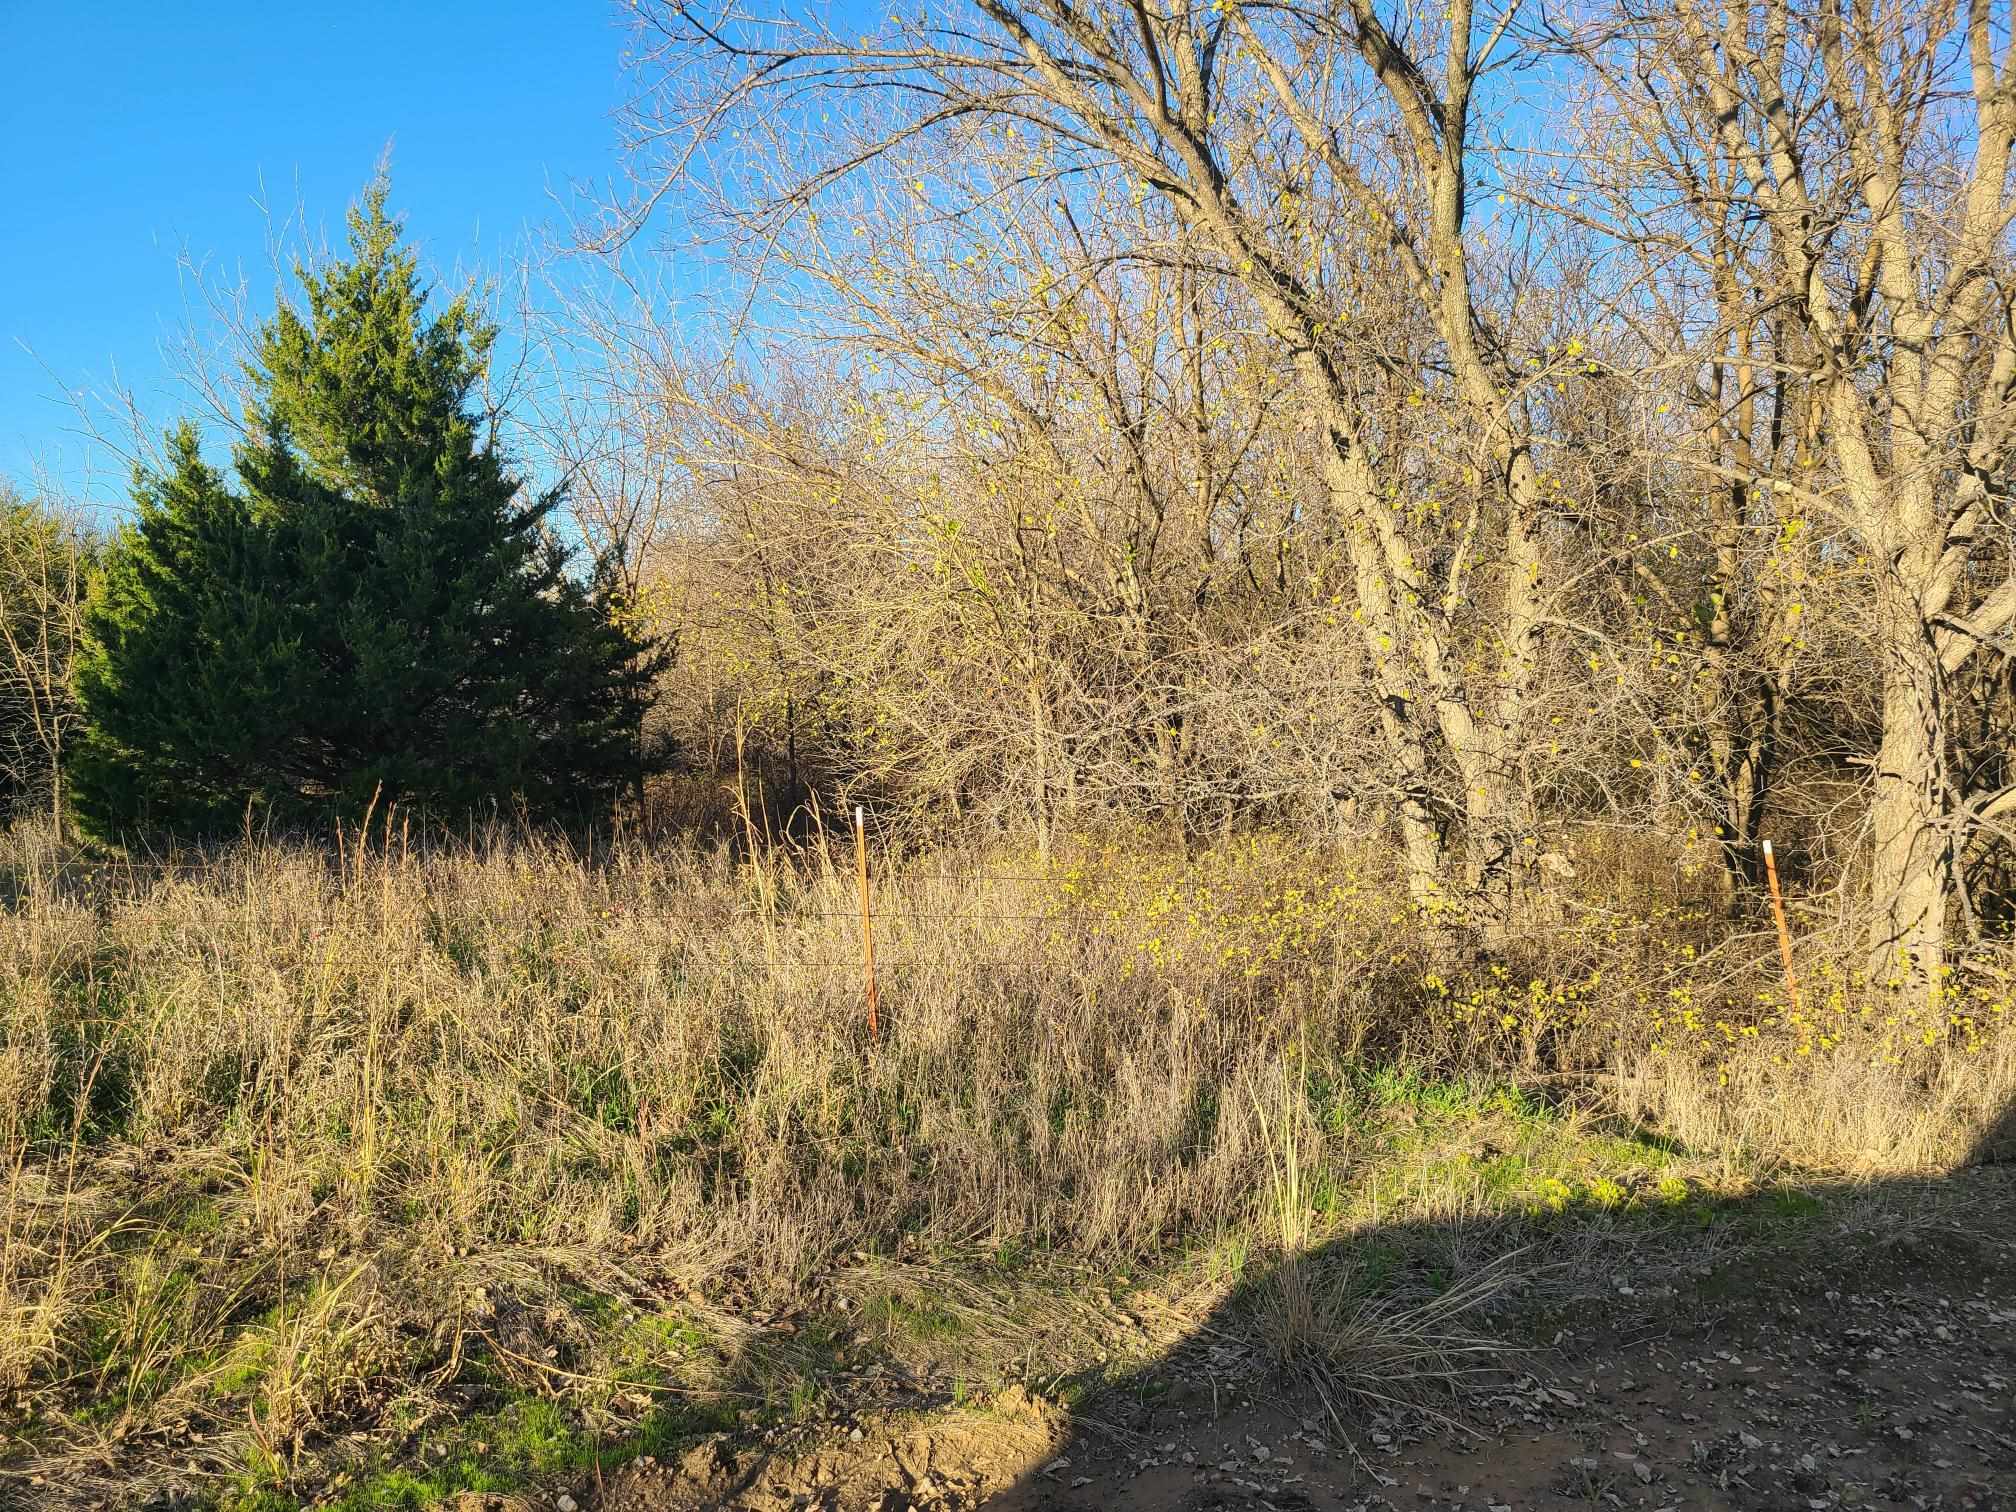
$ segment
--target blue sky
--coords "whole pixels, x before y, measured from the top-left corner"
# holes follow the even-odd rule
[[[614,7],[595,0],[349,0],[345,3],[225,0],[0,0],[0,197],[8,221],[0,237],[0,475],[26,481],[38,461],[103,504],[124,490],[118,461],[80,439],[62,389],[101,386],[116,372],[158,428],[190,406],[165,365],[161,346],[185,321],[181,252],[230,274],[241,266],[256,288],[267,287],[262,190],[278,215],[303,202],[312,228],[339,239],[343,214],[390,143],[394,201],[432,269],[493,268],[558,211],[548,192],[614,173],[624,37]]]

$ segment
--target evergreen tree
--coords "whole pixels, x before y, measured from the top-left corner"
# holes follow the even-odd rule
[[[173,435],[165,468],[136,478],[137,521],[115,542],[91,603],[77,681],[89,726],[74,755],[72,789],[79,816],[101,835],[157,827],[195,833],[237,826],[249,807],[288,822],[361,810],[375,792],[444,819],[497,807],[547,818],[592,812],[642,776],[641,716],[663,656],[621,626],[599,572],[583,582],[548,526],[561,492],[529,496],[494,442],[494,422],[471,405],[494,335],[458,297],[429,318],[413,254],[401,246],[380,181],[349,216],[351,259],[320,272],[300,271],[306,308],[283,308],[264,330],[250,374],[257,397],[231,479],[205,464],[187,424]]]

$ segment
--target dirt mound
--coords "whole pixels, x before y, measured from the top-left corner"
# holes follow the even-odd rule
[[[1044,1468],[1069,1433],[1066,1414],[1017,1387],[1001,1392],[987,1406],[954,1413],[863,1422],[833,1441],[795,1447],[737,1445],[724,1435],[687,1451],[676,1463],[644,1459],[610,1480],[597,1512],[694,1512],[729,1507],[754,1512],[813,1507],[842,1512],[908,1512],[958,1512],[978,1506]]]

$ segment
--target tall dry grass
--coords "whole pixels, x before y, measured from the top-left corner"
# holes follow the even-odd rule
[[[30,830],[0,865],[0,1373],[28,1440],[118,1458],[143,1431],[203,1471],[283,1483],[329,1424],[413,1408],[471,1367],[543,1392],[612,1381],[605,1324],[682,1295],[696,1308],[775,1309],[857,1258],[1046,1257],[1112,1269],[1153,1265],[1230,1233],[1292,1251],[1321,1239],[1302,1173],[1353,1169],[1353,1080],[1390,1063],[1610,1089],[1615,1105],[1689,1143],[1855,1171],[1939,1168],[2016,1092],[2016,1057],[1993,991],[1955,988],[1943,1024],[1848,983],[1818,1029],[1773,1000],[1769,974],[1716,951],[1698,910],[1643,898],[1542,912],[1523,963],[1465,961],[1398,913],[1377,862],[1249,841],[1183,859],[1087,848],[1057,861],[926,857],[881,870],[877,890],[883,1033],[866,1036],[852,857],[814,854],[754,870],[722,852],[623,846],[590,858],[527,839],[403,856],[252,845],[162,872],[54,853]],[[1324,1312],[1326,1337],[1357,1326]]]

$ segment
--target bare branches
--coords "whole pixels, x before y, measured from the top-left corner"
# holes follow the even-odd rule
[[[1849,833],[1845,791],[1871,795],[1888,947],[1935,967],[1940,900],[2010,784],[1990,709],[2016,611],[2003,479],[2016,455],[2016,275],[2008,265],[2016,68],[1987,8],[1741,0],[1619,5],[1567,29],[1517,3],[1420,11],[1370,0],[1160,6],[1151,0],[973,0],[855,33],[728,8],[640,5],[632,193],[599,224],[605,245],[719,259],[738,311],[705,376],[632,362],[592,493],[610,535],[662,538],[708,566],[682,576],[684,614],[710,594],[755,606],[719,632],[780,691],[785,744],[819,724],[830,776],[928,811],[1022,813],[1047,827],[1110,802],[1181,816],[1329,806],[1342,788],[1380,795],[1418,906],[1496,928],[1540,829],[1562,805],[1661,815],[1721,853],[1739,906],[1749,860],[1775,812]]]
[[[46,805],[60,834],[63,818],[62,765],[71,737],[82,719],[70,686],[71,663],[82,639],[86,581],[95,554],[94,540],[73,513],[44,500],[32,502],[0,490],[0,794],[13,804],[38,803]]]

